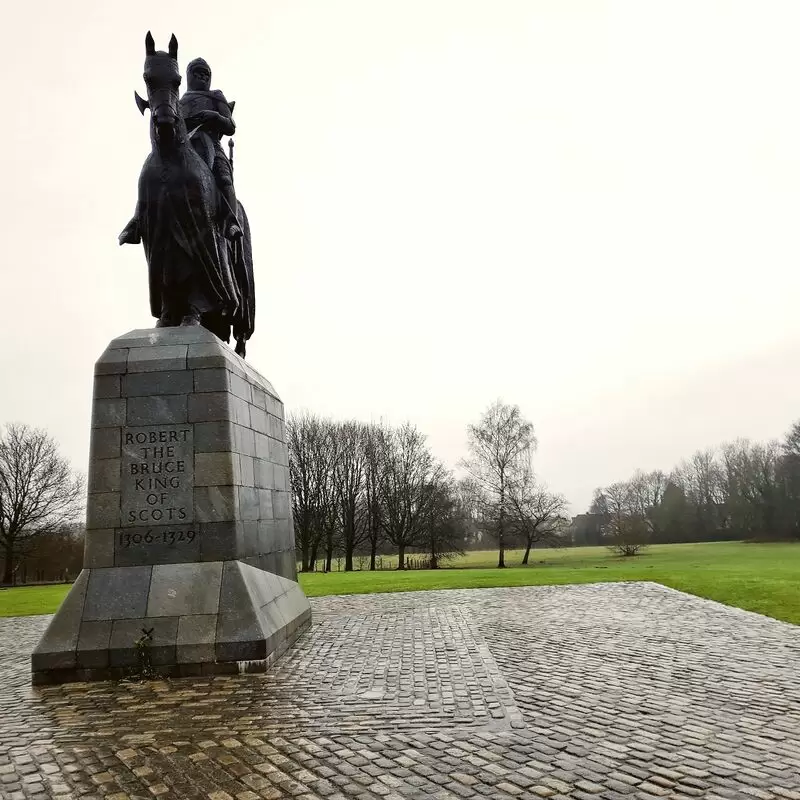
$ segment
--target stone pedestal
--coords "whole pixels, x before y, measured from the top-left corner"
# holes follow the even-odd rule
[[[114,340],[96,363],[95,374],[84,567],[31,657],[34,684],[123,677],[141,667],[143,655],[161,675],[180,676],[264,670],[311,622],[310,606],[297,582],[283,405],[271,385],[227,346],[202,327],[137,330]],[[153,636],[144,654],[134,645],[145,629]]]

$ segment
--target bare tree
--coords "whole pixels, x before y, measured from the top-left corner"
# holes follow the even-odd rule
[[[368,425],[365,430],[363,445],[365,467],[364,476],[364,495],[365,537],[370,549],[369,570],[376,571],[377,553],[383,534],[381,495],[381,461],[382,441],[387,435],[387,431],[383,425]]]
[[[479,492],[478,499],[482,520],[493,532],[498,542],[498,568],[504,568],[507,530],[508,496],[509,483],[517,479],[524,470],[529,468],[531,456],[536,444],[533,424],[524,418],[518,406],[506,404],[498,400],[485,411],[478,424],[468,426],[468,439],[469,457],[460,463],[468,472]]]
[[[54,532],[78,518],[82,510],[83,479],[75,473],[67,460],[59,454],[56,442],[47,432],[21,424],[9,424],[0,438],[0,543],[4,556],[3,583],[13,583],[15,563],[38,536]]]
[[[380,490],[383,527],[386,537],[398,549],[398,569],[405,569],[406,550],[418,546],[424,541],[425,525],[429,521],[431,506],[435,501],[436,493],[433,488],[442,481],[445,471],[442,465],[434,459],[427,447],[424,436],[409,422],[399,428],[390,430],[381,440],[380,457]]]
[[[428,555],[430,569],[438,569],[443,561],[447,561],[463,555],[468,522],[465,515],[465,510],[461,506],[455,484],[451,475],[443,471],[438,474],[438,480],[430,484],[431,499],[428,511],[428,518],[424,524],[424,545]]]
[[[597,513],[601,513],[606,521],[604,527],[604,534],[611,550],[625,556],[635,556],[647,545],[649,533],[646,520],[637,510],[635,497],[629,481],[615,483],[596,493],[594,503]]]
[[[781,507],[781,484],[779,476],[780,445],[775,441],[755,444],[745,439],[740,439],[722,446],[722,459],[727,493],[726,504],[730,524],[741,538],[763,536],[775,539],[779,534]]]
[[[658,511],[661,505],[668,482],[667,476],[660,469],[648,473],[638,470],[628,482],[630,497],[631,512],[640,517],[648,527],[649,535],[652,540],[658,540],[660,533],[660,518]]]
[[[353,571],[353,557],[355,549],[364,539],[366,531],[365,508],[363,495],[366,469],[366,455],[364,445],[366,432],[364,424],[354,421],[335,423],[333,433],[337,440],[338,457],[335,464],[333,475],[340,519],[341,543],[345,559],[345,571]]]
[[[670,476],[671,481],[682,490],[692,511],[694,536],[699,539],[708,539],[725,526],[725,507],[726,494],[723,470],[718,459],[716,450],[712,448],[696,452],[689,460],[682,461]]]
[[[525,543],[525,550],[521,564],[527,566],[531,549],[538,543],[559,544],[558,533],[563,524],[567,508],[566,498],[562,495],[549,492],[546,486],[538,482],[532,469],[526,468],[508,484],[508,509],[510,528],[515,532],[518,539]]]
[[[320,511],[319,460],[325,458],[325,421],[316,415],[305,412],[300,414],[292,415],[287,419],[287,438],[292,496],[292,506],[297,544],[301,554],[301,571],[308,571],[312,570],[319,541],[322,535],[322,528],[320,522]]]

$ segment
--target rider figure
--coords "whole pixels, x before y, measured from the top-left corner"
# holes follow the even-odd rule
[[[227,206],[223,211],[226,220],[225,235],[231,239],[242,237],[242,232],[237,220],[238,206],[233,183],[232,167],[220,144],[223,135],[232,136],[235,131],[235,124],[232,117],[233,103],[229,104],[221,90],[210,90],[211,70],[205,59],[197,58],[187,65],[187,90],[180,99],[181,112],[195,150],[203,159],[212,171]]]
[[[228,239],[237,239],[244,234],[237,221],[238,205],[233,184],[232,167],[220,144],[223,135],[231,136],[236,131],[232,113],[235,103],[228,103],[222,91],[210,89],[211,71],[207,62],[200,57],[189,63],[187,70],[188,89],[179,101],[182,114],[194,148],[211,170],[225,202],[223,213],[225,221],[224,232]],[[119,244],[138,244],[141,240],[137,218],[135,214],[119,236]]]

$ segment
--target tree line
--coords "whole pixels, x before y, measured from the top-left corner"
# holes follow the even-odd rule
[[[740,439],[697,452],[667,473],[658,470],[650,472],[637,471],[631,478],[596,490],[588,513],[573,522],[573,538],[580,544],[609,543],[623,554],[633,555],[648,543],[687,542],[731,539],[800,540],[800,421],[794,423],[784,438],[763,443]]]
[[[343,557],[345,571],[353,570],[356,557],[368,555],[370,571],[376,569],[379,554],[396,552],[399,570],[405,568],[409,552],[424,554],[425,566],[434,569],[469,548],[494,543],[498,549],[498,565],[504,568],[506,548],[524,546],[523,563],[528,563],[530,551],[537,543],[557,543],[566,525],[566,500],[550,491],[535,476],[531,462],[536,442],[532,423],[524,419],[518,407],[497,401],[467,430],[469,456],[458,464],[464,474],[458,479],[431,453],[424,435],[409,422],[397,427],[353,421],[338,421],[307,413],[289,417],[287,428],[295,535],[301,571],[311,571],[321,559],[325,570],[330,572],[334,558]]]

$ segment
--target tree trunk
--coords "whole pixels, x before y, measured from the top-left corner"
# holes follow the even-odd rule
[[[13,568],[14,556],[12,543],[8,542],[6,546],[4,571],[2,583],[11,585],[14,575]]]
[[[399,545],[398,550],[398,570],[405,570],[405,543]]]
[[[525,552],[522,561],[522,565],[528,565],[529,556],[531,548],[531,544],[530,540],[528,540]]]
[[[438,569],[438,559],[436,551],[436,540],[432,536],[431,544],[430,565],[430,569]]]
[[[505,499],[505,475],[501,473],[500,494],[499,523],[498,530],[498,543],[499,551],[498,568],[505,568],[504,549],[504,521]]]
[[[330,531],[327,536],[326,547],[326,557],[325,572],[331,573],[332,569],[333,549],[333,533],[334,532]]]
[[[301,564],[301,572],[310,572],[310,552],[308,542],[304,541],[302,545]]]
[[[376,558],[377,542],[377,538],[373,538],[371,542],[370,561],[370,571],[376,571]]]
[[[354,547],[352,543],[348,543],[345,554],[345,566],[344,571],[348,572],[354,570],[353,563],[353,553]]]

